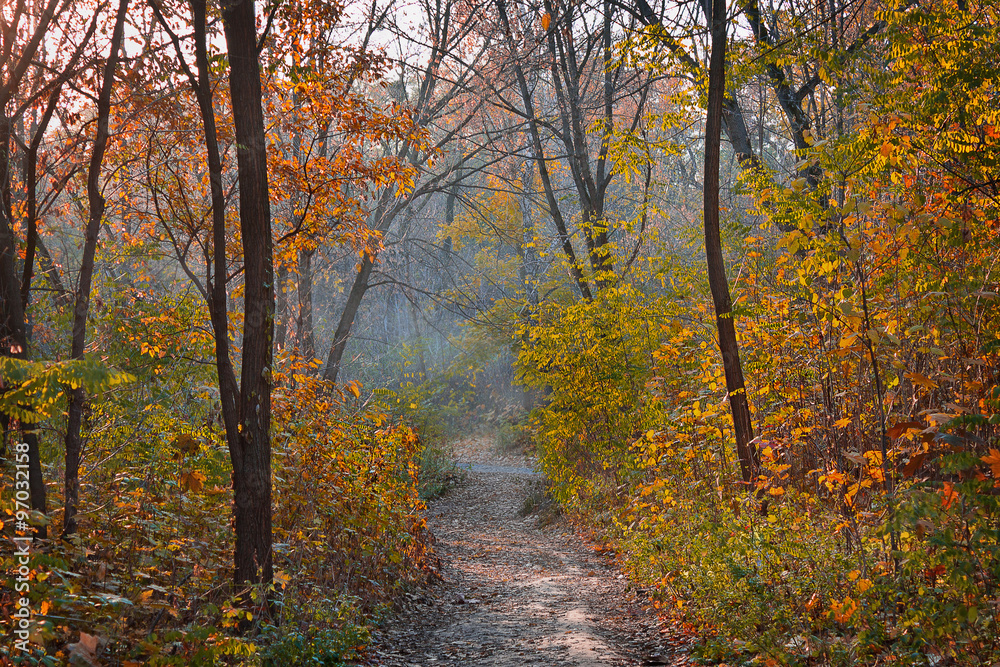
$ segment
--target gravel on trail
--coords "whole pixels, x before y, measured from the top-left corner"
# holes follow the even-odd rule
[[[599,545],[589,544],[543,500],[543,481],[527,456],[498,456],[485,438],[469,438],[456,446],[456,459],[468,469],[465,480],[443,498],[428,504],[428,525],[436,539],[435,550],[441,561],[441,581],[420,592],[408,594],[402,611],[378,630],[363,664],[386,667],[408,667],[437,665],[504,666],[537,666],[575,665],[588,666],[688,665],[688,639],[658,619],[642,592],[635,590],[615,566],[613,555]],[[543,502],[526,516],[527,498]]]

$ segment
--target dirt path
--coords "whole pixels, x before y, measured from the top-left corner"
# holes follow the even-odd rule
[[[566,522],[543,510],[521,517],[526,497],[540,498],[541,477],[530,471],[532,462],[522,457],[496,457],[483,439],[469,439],[456,448],[457,459],[471,468],[466,481],[444,498],[429,504],[428,523],[437,540],[435,548],[442,561],[442,582],[421,596],[411,596],[406,610],[377,635],[369,664],[390,667],[438,665],[513,666],[577,665],[582,666],[687,665],[683,643],[657,625],[640,592],[630,590],[627,580],[615,568],[611,556],[585,544]]]

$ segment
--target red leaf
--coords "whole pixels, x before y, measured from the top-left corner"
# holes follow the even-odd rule
[[[911,430],[923,430],[924,426],[920,422],[912,421],[907,422],[898,423],[889,428],[887,435],[889,439],[895,439],[899,437],[904,433]]]

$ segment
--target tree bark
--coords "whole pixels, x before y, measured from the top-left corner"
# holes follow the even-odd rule
[[[374,263],[373,259],[366,253],[362,261],[349,294],[333,340],[324,373],[324,380],[331,382],[336,382],[341,366],[342,360],[359,307],[368,288],[368,282]]]
[[[20,356],[26,347],[26,332],[24,312],[17,272],[17,239],[14,232],[10,201],[10,162],[11,120],[4,114],[0,119],[0,352],[6,356]]]
[[[316,357],[313,326],[312,271],[312,259],[315,251],[302,249],[298,254],[298,284],[297,288],[298,308],[298,313],[296,321],[296,339],[300,356],[307,361],[311,361]]]
[[[229,79],[237,152],[240,220],[243,248],[245,292],[242,370],[240,386],[240,421],[239,446],[231,454],[234,473],[236,549],[235,554],[235,581],[238,585],[248,583],[270,583],[273,578],[272,542],[270,431],[272,350],[275,300],[274,292],[273,248],[260,72],[257,50],[256,18],[253,0],[235,0],[221,3],[222,15],[229,59]]]
[[[727,387],[733,418],[736,443],[743,481],[749,485],[759,469],[759,459],[754,440],[753,428],[746,391],[735,327],[730,293],[722,250],[720,230],[719,181],[721,132],[725,91],[725,54],[727,38],[725,0],[713,0],[711,25],[712,45],[709,70],[708,103],[706,123],[704,181],[704,226],[708,276],[716,313],[720,348],[723,359]]]
[[[123,37],[128,0],[120,0],[108,58],[105,63],[97,107],[97,126],[88,173],[87,185],[89,212],[85,235],[79,282],[75,302],[71,349],[71,359],[82,360],[84,355],[91,292],[97,242],[106,204],[100,186],[100,173],[109,137],[109,121],[112,91]],[[79,470],[82,448],[81,431],[85,393],[81,387],[70,392],[65,443],[65,504],[62,535],[67,536],[76,533],[79,492]]]

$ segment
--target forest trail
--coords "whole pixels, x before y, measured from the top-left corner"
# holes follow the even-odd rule
[[[533,460],[519,456],[497,456],[488,438],[475,436],[456,445],[456,459],[469,470],[465,481],[443,498],[430,503],[427,516],[441,563],[442,581],[420,595],[409,595],[405,610],[377,633],[367,664],[391,667],[440,665],[501,666],[532,666],[577,665],[583,667],[688,664],[685,641],[658,622],[641,592],[632,591],[626,578],[616,569],[612,555],[584,542],[569,524],[543,503],[525,516],[526,499],[542,500],[542,477],[531,470]]]

